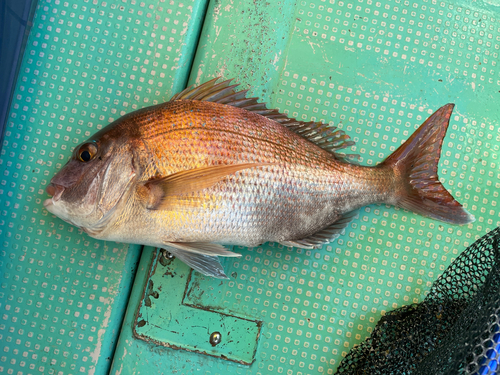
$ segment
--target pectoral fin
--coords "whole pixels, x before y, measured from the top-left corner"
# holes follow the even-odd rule
[[[221,279],[227,279],[222,266],[220,263],[217,255],[224,256],[237,257],[242,255],[228,251],[220,245],[201,243],[169,243],[164,246],[168,251],[195,270],[207,276],[210,276]]]
[[[267,165],[267,163],[243,163],[241,164],[212,166],[188,170],[175,173],[166,177],[148,181],[138,186],[137,191],[138,195],[145,200],[147,208],[157,210],[161,210],[171,207],[172,202],[172,198],[185,196],[192,193],[211,187],[228,176],[242,170]]]

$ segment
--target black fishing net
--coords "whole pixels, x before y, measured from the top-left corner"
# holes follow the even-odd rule
[[[446,374],[471,374],[486,375],[500,373],[500,227],[486,235],[467,248],[448,268],[434,284],[425,300],[419,304],[407,306],[388,313],[379,321],[370,338],[351,350],[341,363],[336,374],[419,374],[423,375]]]

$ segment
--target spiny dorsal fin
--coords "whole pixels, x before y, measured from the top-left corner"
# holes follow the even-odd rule
[[[353,146],[355,143],[343,131],[324,123],[318,122],[304,122],[288,117],[275,109],[268,109],[264,103],[259,103],[257,98],[246,98],[246,94],[248,90],[236,91],[237,84],[230,85],[232,79],[217,83],[218,78],[215,78],[196,87],[192,85],[172,97],[170,101],[179,100],[193,100],[206,101],[228,105],[246,110],[266,117],[279,123],[331,153],[337,158],[350,162],[355,162],[359,159],[359,155],[353,154],[346,154],[338,151]]]

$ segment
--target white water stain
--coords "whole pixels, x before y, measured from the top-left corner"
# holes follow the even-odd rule
[[[107,329],[109,325],[109,321],[113,310],[114,298],[110,297],[100,297],[99,301],[105,305],[107,305],[107,308],[104,314],[104,318],[98,331],[96,347],[89,355],[91,357],[92,363],[97,364],[98,360],[100,356],[103,344],[103,340]],[[91,368],[93,369],[89,369],[89,374],[92,375],[95,373],[95,368]],[[117,285],[120,285],[121,278],[117,281]]]
[[[278,63],[280,59],[281,55],[281,51],[277,52],[279,53],[275,53],[275,57],[273,63],[273,64],[275,67],[275,68],[277,72],[279,67]]]

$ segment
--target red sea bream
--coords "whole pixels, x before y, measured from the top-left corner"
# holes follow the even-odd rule
[[[224,244],[254,246],[270,241],[303,248],[314,248],[336,239],[353,217],[356,209],[372,203],[384,203],[402,207],[422,215],[454,224],[466,224],[474,219],[439,182],[437,170],[442,144],[453,108],[451,104],[445,105],[428,118],[412,136],[382,163],[374,167],[360,166],[341,150],[354,144],[343,132],[322,123],[305,123],[290,118],[236,91],[229,81],[218,83],[212,80],[196,88],[189,88],[176,95],[168,102],[135,111],[111,123],[75,149],[70,160],[52,179],[46,192],[53,197],[43,202],[47,210],[99,239],[148,245],[164,248],[195,269],[207,275],[226,277],[217,256],[239,256],[223,248]]]

